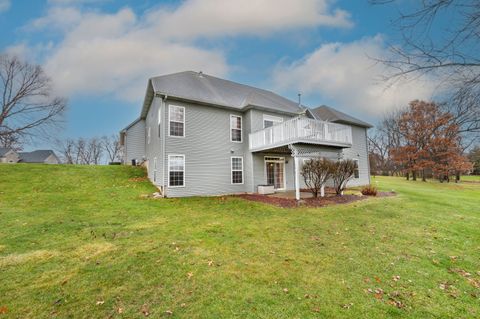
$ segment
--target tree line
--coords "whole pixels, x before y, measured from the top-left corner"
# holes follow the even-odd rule
[[[56,143],[56,150],[65,164],[72,164],[95,165],[110,163],[121,163],[123,159],[123,148],[120,143],[119,135],[112,135],[110,136],[58,140]]]
[[[369,137],[369,156],[372,173],[386,175],[403,175],[408,179],[416,180],[419,176],[425,181],[428,177],[433,177],[443,181],[449,181],[452,175],[458,181],[461,174],[472,172],[475,167],[466,152],[476,140],[477,135],[475,131],[463,130],[458,118],[447,106],[429,102],[414,100],[407,107],[390,113],[382,120],[374,134]]]

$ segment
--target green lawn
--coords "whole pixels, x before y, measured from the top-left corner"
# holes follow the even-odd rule
[[[469,175],[467,176],[461,176],[461,180],[463,181],[472,182],[480,182],[480,175]]]
[[[143,170],[120,166],[102,167],[18,164],[0,166],[0,318],[144,318],[146,314],[154,318],[474,318],[480,317],[480,183],[451,184],[408,182],[400,178],[378,177],[372,181],[383,190],[395,190],[399,195],[395,197],[370,199],[345,205],[322,208],[283,209],[230,197],[146,200],[140,196],[155,191],[148,182],[132,178],[143,176]]]

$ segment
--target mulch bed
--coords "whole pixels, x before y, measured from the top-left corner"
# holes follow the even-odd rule
[[[260,202],[285,208],[292,208],[301,206],[314,207],[321,207],[329,205],[345,204],[366,199],[373,196],[364,196],[349,194],[341,196],[337,196],[333,195],[320,198],[307,198],[303,199],[298,202],[294,199],[286,198],[282,198],[273,196],[256,194],[242,194],[237,196],[244,199],[252,201]],[[388,197],[397,195],[393,192],[379,192],[376,197]]]

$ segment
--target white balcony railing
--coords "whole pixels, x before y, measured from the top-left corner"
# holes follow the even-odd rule
[[[344,147],[349,147],[352,143],[352,132],[350,126],[336,123],[320,121],[308,118],[298,117],[275,125],[271,127],[249,134],[249,146],[251,151],[261,150],[286,145],[292,143],[308,143],[330,145]]]

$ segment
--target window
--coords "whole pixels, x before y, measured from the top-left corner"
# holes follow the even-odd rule
[[[183,187],[185,184],[185,155],[168,155],[168,163],[169,181],[168,185],[171,187]]]
[[[185,135],[185,108],[181,106],[170,105],[169,108],[169,136],[180,137],[184,137]]]
[[[243,157],[231,157],[231,180],[232,184],[243,184]]]
[[[279,117],[272,116],[268,115],[263,115],[263,122],[264,128],[267,128],[273,126],[282,122],[283,122],[283,118]]]
[[[150,144],[151,136],[151,129],[152,128],[148,127],[147,132],[147,144]]]
[[[359,160],[357,159],[352,160],[354,161],[355,165],[354,174],[354,178],[358,179],[359,177],[359,164],[358,166]]]
[[[231,141],[234,142],[242,142],[242,117],[240,116],[234,115],[230,115],[230,123],[231,137]]]

